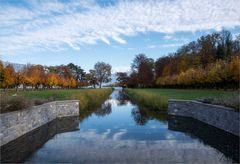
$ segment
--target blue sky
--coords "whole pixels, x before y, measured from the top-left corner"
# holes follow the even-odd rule
[[[163,55],[176,51],[180,46],[198,38],[203,35],[224,29],[231,31],[234,37],[240,33],[240,0],[137,0],[79,0],[49,0],[0,0],[0,58],[5,61],[25,64],[27,63],[47,65],[54,65],[67,64],[71,62],[79,65],[86,70],[91,69],[97,61],[103,61],[109,63],[113,66],[113,71],[124,71],[128,70],[131,62],[136,54],[143,53],[150,57],[156,59]]]

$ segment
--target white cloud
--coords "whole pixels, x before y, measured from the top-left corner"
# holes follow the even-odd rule
[[[117,66],[113,68],[112,71],[113,73],[120,72],[129,72],[130,71],[130,67],[128,66]]]
[[[164,38],[165,40],[169,40],[173,38],[173,36],[171,35],[165,35]]]
[[[164,48],[179,47],[184,45],[184,43],[169,43],[165,44],[161,44],[159,45],[151,44],[153,45],[148,45],[147,48],[152,49]]]
[[[65,45],[77,50],[84,44],[96,44],[97,41],[101,41],[107,44],[111,44],[111,41],[115,41],[121,44],[126,44],[126,41],[121,37],[135,35],[141,32],[158,32],[170,34],[175,32],[184,31],[192,31],[213,29],[218,30],[224,28],[232,28],[240,26],[240,0],[171,0],[157,1],[153,0],[143,1],[138,0],[132,1],[128,0],[124,1],[119,1],[116,5],[107,7],[101,7],[92,0],[88,1],[73,1],[63,3],[56,0],[52,1],[42,1],[34,0],[28,2],[30,7],[17,6],[13,6],[1,3],[0,10],[0,53],[5,54],[15,54],[21,51],[28,51],[32,49],[57,49],[61,50]]]

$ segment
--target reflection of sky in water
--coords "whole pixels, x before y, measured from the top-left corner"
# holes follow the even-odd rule
[[[184,133],[170,130],[169,131],[167,122],[153,119],[149,120],[145,125],[138,125],[134,120],[131,111],[135,106],[128,102],[124,105],[118,106],[117,94],[116,90],[112,95],[112,99],[106,101],[111,103],[112,113],[103,117],[95,115],[95,114],[80,123],[80,131],[69,132],[56,135],[53,139],[51,139],[31,157],[27,160],[30,162],[140,162],[144,163],[149,162],[190,162],[199,163],[210,162],[212,163],[227,162],[228,159],[221,153],[215,149]]]

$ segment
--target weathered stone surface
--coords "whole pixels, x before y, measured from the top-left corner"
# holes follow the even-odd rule
[[[66,101],[56,101],[48,103],[43,104],[38,106],[35,106],[29,109],[25,110],[17,111],[6,113],[0,114],[0,123],[1,127],[0,140],[1,141],[0,146],[1,146],[37,128],[57,118],[65,117],[70,116],[78,116],[79,114],[79,101],[77,100],[68,100]]]
[[[190,117],[198,120],[218,128],[226,131],[235,135],[240,136],[239,131],[240,121],[240,117],[239,113],[230,108],[217,105],[208,104],[196,101],[190,100],[174,100],[172,99],[168,101],[168,114],[171,115]]]

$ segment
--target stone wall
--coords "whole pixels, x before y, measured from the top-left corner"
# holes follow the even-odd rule
[[[240,118],[239,112],[234,111],[232,108],[225,107],[217,105],[208,104],[196,101],[190,100],[169,100],[168,103],[168,114],[171,115],[189,117],[193,118],[213,126],[233,134],[239,136],[240,136],[239,132]]]
[[[23,162],[29,163],[28,161],[24,161],[34,152],[38,149],[51,138],[60,133],[73,131],[78,130],[79,130],[79,116],[67,116],[69,117],[64,117],[58,118],[31,131],[6,144],[2,146],[1,145],[1,149],[0,162],[3,163],[25,163]]]
[[[60,117],[73,116],[78,116],[79,114],[79,101],[77,100],[69,100],[65,101],[56,101],[47,103],[37,106],[35,106],[29,109],[0,114],[0,125],[1,129],[0,138],[0,146],[1,146],[37,128],[55,119]]]

